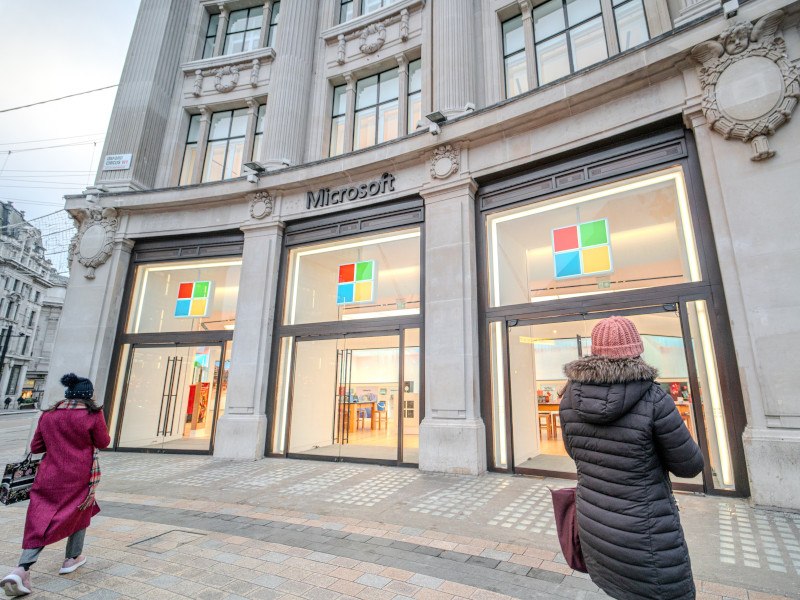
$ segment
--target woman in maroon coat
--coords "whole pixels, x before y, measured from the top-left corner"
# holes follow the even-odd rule
[[[86,559],[81,555],[85,533],[92,517],[100,511],[94,497],[94,483],[99,473],[94,464],[95,448],[103,449],[109,445],[110,439],[102,411],[93,401],[93,387],[91,381],[71,373],[62,377],[61,383],[66,386],[65,399],[42,413],[31,444],[31,453],[45,453],[31,490],[24,532],[23,549],[18,568],[3,579],[0,584],[8,596],[20,596],[30,593],[30,567],[45,547],[67,537],[66,558],[59,574],[72,572],[85,563]]]

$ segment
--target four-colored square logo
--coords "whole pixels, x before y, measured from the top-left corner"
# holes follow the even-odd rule
[[[373,301],[374,291],[375,261],[371,260],[340,265],[339,270],[337,290],[337,305]]]
[[[555,279],[560,279],[606,273],[613,271],[608,222],[607,218],[552,230],[552,244],[553,248]]]
[[[203,317],[207,316],[211,287],[211,281],[198,281],[194,282],[179,283],[178,298],[176,304],[174,315],[177,318],[188,318]]]

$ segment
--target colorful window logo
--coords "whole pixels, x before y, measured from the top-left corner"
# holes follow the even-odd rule
[[[337,290],[337,305],[345,304],[367,302],[373,301],[375,268],[375,261],[370,260],[340,265]]]
[[[199,281],[195,282],[187,282],[179,284],[178,298],[176,304],[174,315],[177,318],[186,318],[203,317],[207,316],[211,285],[211,281]]]
[[[555,278],[559,279],[608,273],[613,270],[609,236],[608,219],[603,219],[551,230],[553,247]]]

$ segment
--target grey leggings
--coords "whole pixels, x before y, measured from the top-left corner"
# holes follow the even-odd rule
[[[80,555],[83,549],[86,529],[82,529],[69,536],[66,547],[65,555],[66,559],[75,558]],[[36,562],[44,547],[32,549],[23,549],[18,565],[28,570],[30,566]]]

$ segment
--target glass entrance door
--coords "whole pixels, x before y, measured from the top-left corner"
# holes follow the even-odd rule
[[[206,345],[133,345],[130,350],[124,382],[123,397],[115,448],[125,450],[210,452],[217,418],[224,400],[224,390],[228,366],[225,360],[222,344]]]
[[[508,381],[507,388],[499,382],[494,383],[495,461],[505,459],[507,467],[516,472],[542,474],[575,474],[575,464],[566,453],[559,415],[560,394],[567,382],[563,370],[564,364],[591,354],[591,331],[598,321],[613,313],[591,313],[587,315],[564,319],[511,320],[507,322],[507,357],[494,352],[502,350],[498,324],[493,325],[493,372],[507,360]],[[695,301],[683,305],[669,304],[615,313],[631,319],[639,330],[645,349],[642,359],[660,371],[656,381],[672,398],[690,434],[703,449],[707,464],[706,473],[691,480],[674,479],[690,486],[724,488],[733,485],[724,416],[722,412],[714,353],[710,346],[710,334],[703,310]],[[499,401],[505,395],[507,399],[501,408]]]
[[[350,335],[328,339],[297,338],[288,358],[293,358],[293,373],[285,396],[281,394],[276,412],[276,443],[284,439],[280,430],[283,411],[281,399],[288,403],[288,427],[285,451],[289,456],[314,456],[322,458],[362,460],[397,463],[417,463],[420,410],[419,351],[419,329],[411,328],[386,335]]]

